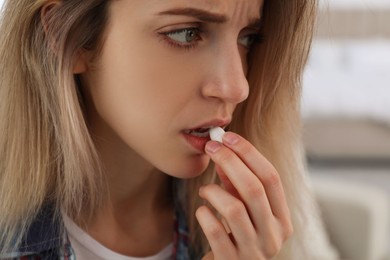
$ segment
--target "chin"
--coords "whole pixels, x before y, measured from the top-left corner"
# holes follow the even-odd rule
[[[201,175],[207,168],[210,162],[210,157],[204,154],[202,155],[195,155],[188,158],[186,158],[178,162],[178,161],[174,162],[170,165],[166,165],[165,173],[173,177],[181,179],[188,179],[197,177]]]

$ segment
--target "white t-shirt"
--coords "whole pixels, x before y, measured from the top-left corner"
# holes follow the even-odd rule
[[[68,235],[70,241],[77,260],[88,260],[92,259],[101,260],[101,259],[108,260],[167,260],[172,259],[173,245],[172,243],[170,244],[161,251],[153,256],[145,257],[132,257],[119,254],[107,248],[94,239],[90,236],[83,230],[76,225],[70,218],[63,214],[63,219],[65,227],[67,231]]]

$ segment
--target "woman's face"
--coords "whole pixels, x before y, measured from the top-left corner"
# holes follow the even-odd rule
[[[258,33],[262,0],[123,0],[110,2],[109,21],[105,33],[104,45],[99,57],[81,76],[86,87],[89,123],[94,133],[106,135],[100,138],[110,139],[113,132],[123,144],[142,157],[153,166],[170,175],[182,178],[194,177],[204,171],[209,162],[209,157],[202,151],[207,140],[188,130],[204,127],[229,125],[236,106],[247,98],[249,89],[246,77],[246,58],[255,34]],[[101,129],[112,130],[111,136]]]

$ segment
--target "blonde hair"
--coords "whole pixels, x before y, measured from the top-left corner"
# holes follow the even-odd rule
[[[0,244],[4,244],[2,252],[11,246],[17,246],[22,236],[42,206],[48,203],[55,203],[57,212],[62,209],[72,216],[76,216],[87,206],[87,211],[92,212],[102,201],[103,177],[99,168],[97,154],[87,128],[82,109],[82,100],[72,72],[75,54],[82,48],[97,48],[97,44],[106,23],[106,7],[109,2],[102,0],[64,1],[53,6],[47,13],[44,28],[41,18],[41,9],[47,0],[12,0],[5,3],[1,24],[0,56],[1,61],[0,70],[1,85],[0,90],[1,103],[0,112],[0,195]]]
[[[47,19],[42,24],[41,9],[48,0],[10,0],[5,2],[0,30],[0,123],[0,246],[0,253],[16,247],[39,210],[47,203],[54,204],[58,214],[60,209],[76,219],[82,210],[90,214],[104,202],[105,184],[95,147],[88,130],[83,109],[83,98],[77,87],[77,79],[72,72],[74,57],[81,48],[98,51],[103,43],[105,26],[109,21],[107,6],[110,1],[100,0],[63,0],[48,11]],[[303,160],[300,145],[300,117],[299,110],[300,80],[310,47],[316,6],[316,0],[277,0],[265,2],[263,10],[263,30],[266,42],[252,50],[249,65],[250,94],[247,101],[240,105],[235,113],[230,129],[242,135],[255,145],[274,165],[279,172],[284,185],[293,219],[295,234],[280,255],[280,259],[308,259],[302,242],[305,218],[311,215],[310,201],[303,203],[308,193],[303,174]],[[201,233],[194,216],[195,209],[202,203],[197,197],[199,185],[216,180],[213,168],[209,167],[207,173],[198,178],[186,181],[185,189],[188,220],[194,238],[192,242],[199,251],[208,251],[207,241]]]

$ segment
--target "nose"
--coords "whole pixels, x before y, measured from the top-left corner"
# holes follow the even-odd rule
[[[219,48],[208,56],[208,66],[205,67],[206,75],[202,84],[202,95],[207,98],[218,99],[223,102],[237,104],[243,102],[248,97],[249,91],[249,87],[245,70],[246,64],[245,66],[246,59],[242,58],[236,42],[235,44],[225,45],[224,48]]]

